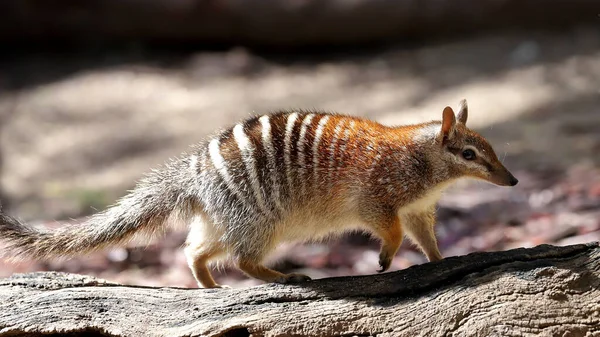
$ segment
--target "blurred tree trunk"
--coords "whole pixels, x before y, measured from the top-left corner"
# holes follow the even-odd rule
[[[272,284],[243,289],[177,289],[128,286],[105,282],[94,278],[60,273],[40,273],[17,275],[0,281],[0,336],[18,336],[26,334],[81,333],[108,336],[349,336],[515,336],[532,335],[555,336],[595,336],[600,333],[600,249],[597,243],[562,247],[543,245],[535,248],[489,253],[477,253],[413,267],[401,271],[368,276],[321,279],[294,286]]]
[[[587,22],[598,22],[598,0],[592,0],[401,0],[206,0],[148,0],[144,1],[126,0],[1,0],[0,5],[0,40],[24,42],[28,41],[47,42],[65,41],[91,43],[121,41],[157,42],[234,43],[275,47],[357,44],[437,37],[462,33],[473,33],[491,29],[540,28],[563,28],[569,25]]]

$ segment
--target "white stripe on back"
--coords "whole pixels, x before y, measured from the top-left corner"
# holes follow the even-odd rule
[[[209,154],[213,165],[217,170],[221,177],[224,181],[228,189],[238,197],[243,203],[245,200],[244,196],[239,191],[227,169],[225,161],[220,152],[220,143],[218,138],[215,138],[210,141],[209,146]]]
[[[293,187],[292,184],[292,175],[291,171],[292,167],[291,158],[291,139],[294,126],[296,121],[298,117],[298,113],[293,113],[288,116],[287,121],[284,142],[284,158],[286,177],[289,189],[291,193]]]
[[[313,153],[313,169],[314,177],[313,175],[315,186],[318,180],[318,172],[319,156],[318,149],[325,126],[331,116],[326,115],[319,121],[317,129],[315,133],[315,137],[313,143],[312,149]]]
[[[340,152],[339,157],[343,163],[343,157],[348,144],[347,145],[351,131],[354,127],[355,123],[355,121],[351,121],[348,126],[345,130],[343,138],[341,140]],[[336,166],[337,169],[340,166]]]
[[[328,182],[331,187],[331,182],[333,174],[336,157],[335,156],[336,146],[339,140],[339,136],[346,121],[346,119],[342,118],[335,127],[331,145],[330,146],[329,151],[329,155],[330,161],[329,159],[328,178]]]
[[[301,183],[301,190],[304,195],[306,187],[304,176],[306,172],[306,168],[304,148],[306,140],[306,135],[308,127],[314,117],[314,114],[308,114],[303,120],[297,145],[298,157],[298,167],[299,175]]]
[[[270,172],[269,173],[271,179],[273,194],[272,200],[273,200],[277,208],[282,212],[284,211],[280,198],[280,187],[278,181],[277,169],[277,165],[275,157],[275,150],[272,141],[270,120],[268,115],[265,115],[259,118],[262,126],[262,142],[264,147],[267,154],[267,159]]]
[[[233,134],[236,142],[241,153],[242,159],[245,165],[246,170],[248,173],[251,187],[259,207],[265,212],[270,213],[265,203],[262,193],[254,156],[254,147],[248,137],[244,132],[242,124],[237,124],[233,129]]]

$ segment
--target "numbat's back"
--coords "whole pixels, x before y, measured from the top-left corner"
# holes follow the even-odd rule
[[[460,177],[473,177],[499,185],[514,186],[518,181],[499,161],[492,148],[484,138],[466,127],[467,105],[463,99],[458,115],[448,106],[443,110],[442,120],[409,126],[388,127],[366,119],[319,112],[282,112],[248,119],[198,145],[192,154],[185,154],[142,179],[135,189],[110,208],[93,216],[83,224],[67,226],[51,232],[34,229],[7,215],[0,214],[0,239],[5,243],[4,256],[13,259],[28,256],[39,259],[75,255],[126,242],[138,233],[149,235],[160,233],[169,220],[190,222],[190,232],[185,250],[191,270],[199,283],[205,287],[218,287],[207,268],[209,262],[228,258],[248,275],[269,282],[289,283],[309,280],[308,276],[297,274],[283,274],[263,266],[261,262],[280,242],[319,239],[353,229],[364,229],[382,240],[379,271],[387,270],[406,233],[420,247],[430,261],[441,260],[434,233],[434,207],[443,190]]]

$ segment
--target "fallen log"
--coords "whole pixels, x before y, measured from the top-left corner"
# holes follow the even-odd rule
[[[412,267],[404,270],[376,275],[320,279],[297,285],[268,284],[244,289],[200,289],[158,288],[122,285],[86,276],[52,272],[18,274],[0,281],[0,336],[78,333],[107,336],[352,336],[595,336],[600,334],[600,249],[598,243],[561,247],[543,245],[528,249],[523,248],[500,252],[476,253]]]

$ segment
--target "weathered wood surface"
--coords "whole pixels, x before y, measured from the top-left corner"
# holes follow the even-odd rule
[[[83,1],[61,0],[1,0],[0,5],[0,40],[48,42],[54,40],[83,42],[94,45],[103,42],[126,41],[154,41],[241,44],[281,47],[309,45],[336,45],[391,41],[401,42],[411,39],[462,33],[479,33],[488,29],[543,28],[559,29],[569,25],[585,23],[598,24],[598,0],[379,0],[297,0],[246,0],[242,1],[220,0],[87,0]]]
[[[91,334],[114,336],[333,336],[600,336],[600,249],[597,242],[584,245],[557,247],[544,245],[533,248],[490,253],[477,253],[412,267],[401,271],[367,276],[322,279],[295,286],[270,284],[244,289],[190,289],[125,286],[83,276],[58,273],[38,273],[18,275],[0,281],[0,336],[17,336],[29,333],[63,333],[84,332]]]

